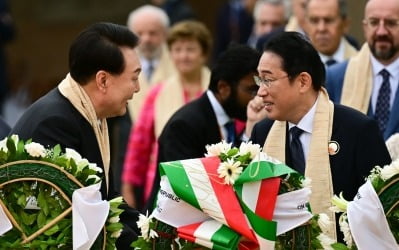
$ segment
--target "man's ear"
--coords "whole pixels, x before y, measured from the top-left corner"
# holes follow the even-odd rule
[[[223,80],[219,80],[217,85],[218,95],[220,99],[220,101],[226,100],[230,95],[231,93],[231,87],[227,82]]]
[[[96,82],[96,86],[101,92],[105,92],[108,86],[107,87],[107,83],[108,73],[105,71],[101,70],[97,72],[95,78]]]
[[[305,72],[301,72],[298,76],[299,83],[300,89],[301,92],[305,92],[313,88],[312,83],[312,79],[309,73]]]

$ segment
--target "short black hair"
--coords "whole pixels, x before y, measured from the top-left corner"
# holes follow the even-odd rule
[[[69,68],[72,78],[80,84],[86,84],[94,74],[100,70],[103,70],[116,75],[120,74],[124,71],[125,63],[120,47],[124,47],[135,48],[138,43],[138,37],[126,27],[121,25],[110,23],[103,22],[93,24],[80,33],[77,38],[73,41],[69,51]]]
[[[313,85],[313,89],[317,91],[324,85],[325,79],[325,67],[320,58],[319,54],[306,37],[300,33],[296,32],[283,32],[272,37],[272,38],[269,42],[265,44],[263,51],[266,52],[266,51],[274,53],[282,58],[282,68],[288,75],[291,80],[302,72],[308,72],[312,78]]]
[[[231,87],[235,87],[238,83],[240,79],[251,73],[257,73],[257,68],[261,54],[261,53],[254,49],[253,49],[246,45],[235,44],[231,44],[226,51],[222,53],[214,65],[211,72],[211,78],[209,88],[212,92],[217,93],[217,86],[219,81],[222,80],[226,81]]]

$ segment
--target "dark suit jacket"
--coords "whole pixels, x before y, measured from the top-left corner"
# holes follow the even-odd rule
[[[349,61],[347,61],[328,67],[326,73],[326,87],[330,98],[333,102],[340,103],[341,99],[343,84],[347,66]],[[393,106],[392,106],[387,126],[384,132],[383,137],[385,141],[392,135],[399,132],[399,88],[395,94]],[[374,118],[374,112],[371,106],[371,100],[367,113],[368,116]]]
[[[96,163],[99,167],[103,168],[102,158],[95,134],[90,124],[59,91],[57,87],[31,105],[18,121],[10,133],[11,134],[18,134],[20,139],[25,140],[30,139],[47,147],[52,147],[58,144],[64,149],[71,148],[79,152],[82,157],[86,158],[89,162]],[[131,228],[137,229],[135,224],[137,213],[134,211],[124,207],[125,211],[121,216],[121,221],[130,226],[125,228],[117,243],[118,249],[126,249],[133,239],[137,237]],[[108,197],[106,194],[105,180],[103,180],[101,189],[102,197],[108,199],[113,198],[115,194],[111,168],[110,169],[110,179]]]

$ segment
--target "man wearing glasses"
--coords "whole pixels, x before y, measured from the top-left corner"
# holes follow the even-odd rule
[[[252,131],[251,140],[255,143],[260,144],[268,155],[283,162],[312,180],[312,193],[310,199],[311,208],[314,213],[327,213],[331,219],[336,215],[329,210],[332,196],[341,192],[347,200],[352,200],[369,172],[374,166],[388,164],[391,160],[383,139],[378,130],[378,126],[374,120],[351,108],[337,104],[333,104],[329,99],[326,90],[322,87],[325,79],[325,68],[317,52],[309,42],[298,32],[287,32],[276,36],[266,45],[258,66],[259,77],[256,81],[259,86],[257,96],[262,98],[267,118],[256,124]],[[332,224],[328,235],[334,239],[343,240],[342,235],[337,237],[338,230]]]
[[[386,141],[393,134],[399,132],[399,95],[397,91],[399,80],[399,1],[393,0],[369,0],[366,5],[363,23],[363,27],[367,43],[365,43],[357,55],[347,62],[330,67],[327,71],[327,89],[331,99],[335,102],[343,104],[354,108],[377,120],[380,131]]]

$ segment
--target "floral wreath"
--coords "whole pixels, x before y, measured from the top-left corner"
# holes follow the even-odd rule
[[[270,163],[276,164],[279,168],[276,168],[275,172],[283,171],[280,169],[288,169],[286,174],[278,176],[279,187],[278,192],[278,196],[306,188],[310,188],[310,180],[276,160],[271,158],[261,151],[260,145],[250,142],[241,144],[239,148],[230,146],[232,145],[223,141],[219,143],[206,146],[207,151],[206,158],[201,158],[202,163],[212,161],[216,156],[219,160],[219,164],[214,175],[208,173],[209,178],[217,181],[226,187],[234,189],[234,191],[239,200],[244,214],[251,213],[241,196],[244,196],[237,189],[242,186],[242,180],[250,173],[254,173],[253,168],[262,164],[258,158],[263,157]],[[141,214],[137,224],[141,231],[141,236],[131,245],[137,249],[161,249],[160,246],[172,249],[202,249],[213,248],[218,249],[215,242],[211,243],[197,235],[195,237],[184,231],[188,226],[178,227],[168,226],[168,221],[158,214],[159,210],[163,211],[168,208],[160,206],[161,201],[150,216]],[[278,235],[271,236],[275,249],[292,249],[301,245],[309,249],[328,249],[337,244],[324,233],[331,224],[331,222],[326,214],[311,215],[309,205],[305,208],[310,215],[307,220],[294,228]],[[161,163],[161,173],[170,171],[165,167],[176,168],[179,164],[183,164],[185,168],[192,160]],[[176,201],[182,200],[186,201],[186,198],[180,197],[169,191],[162,190],[162,182],[161,188],[158,198],[165,196]],[[222,245],[223,249],[232,249],[237,247],[243,239],[242,235],[238,235],[237,239],[232,241],[232,245]],[[227,225],[222,225],[230,229],[236,230],[235,226]],[[194,165],[198,164],[198,159],[194,159]],[[251,214],[252,218],[257,215]],[[208,223],[207,219],[203,224]],[[257,199],[262,199],[260,195]]]
[[[102,170],[75,151],[67,148],[64,154],[59,145],[49,149],[38,143],[29,140],[25,142],[19,139],[18,135],[13,135],[0,141],[0,221],[8,223],[8,228],[4,228],[7,223],[2,223],[0,242],[0,249],[18,249],[22,248],[35,249],[72,249],[72,232],[71,197],[74,190],[101,182],[99,175]],[[124,211],[118,208],[123,199],[119,197],[109,201],[109,213],[102,232],[92,246],[92,249],[115,249],[115,243],[121,232],[123,226],[119,221],[119,215]]]
[[[397,248],[399,241],[399,226],[398,222],[399,216],[399,159],[396,159],[390,164],[383,167],[377,166],[372,169],[370,174],[366,179],[366,183],[360,187],[358,193],[353,201],[350,202],[344,199],[342,193],[338,196],[335,195],[332,199],[333,206],[331,210],[337,213],[342,213],[339,218],[339,226],[344,235],[344,240],[346,244],[340,244],[340,249],[361,249],[366,244],[363,238],[373,234],[373,245],[370,249],[374,247],[380,248],[391,249]],[[356,220],[361,220],[362,225],[360,227]],[[375,228],[378,224],[378,229]],[[373,230],[368,229],[373,228]]]

